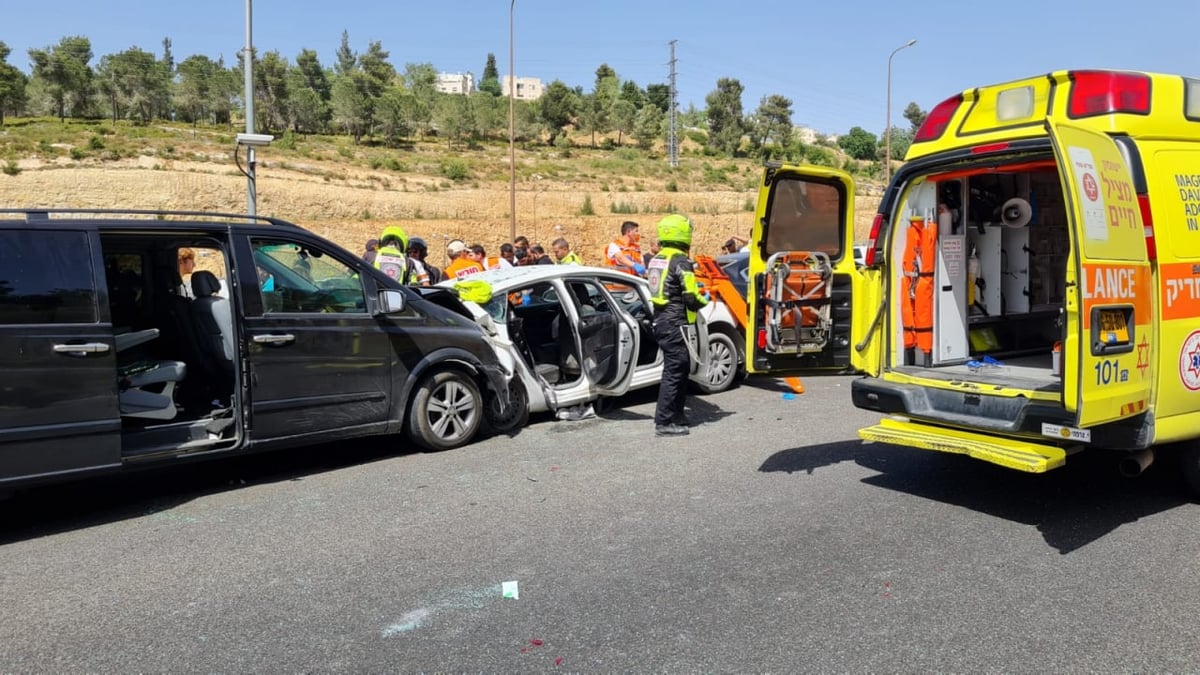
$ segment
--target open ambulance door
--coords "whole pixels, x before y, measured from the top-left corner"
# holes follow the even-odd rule
[[[758,200],[750,250],[748,298],[749,328],[746,332],[747,370],[752,373],[780,375],[860,371],[877,372],[880,336],[867,336],[882,293],[871,280],[878,274],[857,269],[853,254],[854,180],[843,171],[822,167],[770,163],[766,168]]]
[[[1065,408],[1076,413],[1076,426],[1089,427],[1147,412],[1153,374],[1150,365],[1153,290],[1142,219],[1129,169],[1115,142],[1105,134],[1066,124],[1047,123],[1061,170],[1061,176],[1071,227],[1072,250],[1066,273],[1065,325],[1063,345],[1063,395]]]

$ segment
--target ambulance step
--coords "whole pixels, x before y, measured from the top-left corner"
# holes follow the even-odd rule
[[[896,418],[884,418],[876,425],[858,430],[858,435],[862,440],[965,455],[1012,469],[1034,473],[1042,473],[1064,465],[1066,456],[1080,448],[1065,448],[941,427],[936,427]]]

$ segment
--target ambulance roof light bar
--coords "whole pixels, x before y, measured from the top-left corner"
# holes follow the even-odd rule
[[[1148,75],[1139,73],[1091,70],[1071,71],[1067,74],[1072,82],[1067,104],[1069,118],[1079,118],[1114,113],[1125,113],[1146,115],[1150,113],[1150,95],[1151,81]]]
[[[914,142],[924,142],[936,140],[944,134],[955,113],[962,103],[963,97],[961,93],[944,100],[933,108],[929,113],[914,137]]]

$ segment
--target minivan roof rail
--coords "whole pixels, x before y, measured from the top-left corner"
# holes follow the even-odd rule
[[[204,211],[133,209],[46,208],[0,208],[0,215],[9,214],[22,214],[28,223],[48,221],[57,216],[101,215],[110,216],[135,216],[163,220],[167,216],[180,217],[203,218],[217,220],[240,220],[275,226],[294,228],[299,227],[291,222],[273,217],[232,213]]]

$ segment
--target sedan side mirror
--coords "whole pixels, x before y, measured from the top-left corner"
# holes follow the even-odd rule
[[[380,290],[378,300],[381,313],[386,314],[398,314],[403,312],[406,307],[406,299],[404,293],[400,290]]]

